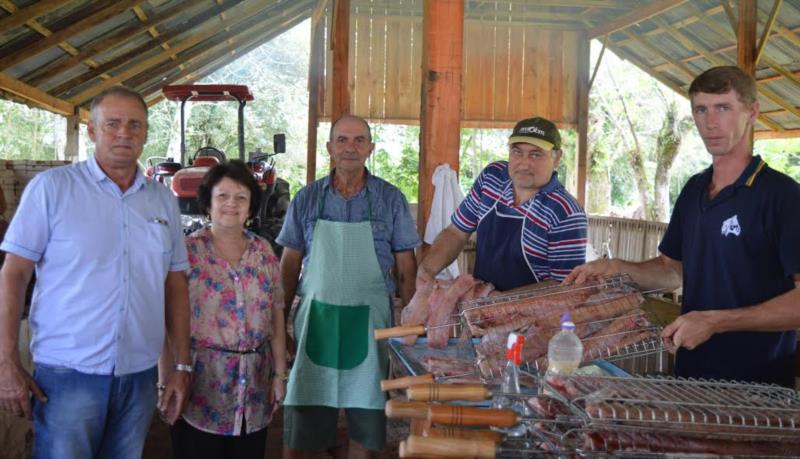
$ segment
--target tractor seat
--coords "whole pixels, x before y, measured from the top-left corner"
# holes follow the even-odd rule
[[[201,156],[196,158],[192,164],[193,167],[213,167],[220,164],[220,160],[216,157],[210,156]]]

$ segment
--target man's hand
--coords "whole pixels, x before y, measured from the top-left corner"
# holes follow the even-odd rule
[[[32,417],[30,399],[31,392],[41,403],[46,403],[47,399],[45,395],[32,378],[17,362],[7,360],[0,363],[0,410],[6,411],[17,416],[26,418],[30,420]]]
[[[661,336],[667,340],[671,340],[676,349],[681,346],[691,351],[709,339],[713,335],[717,332],[716,327],[715,314],[719,311],[693,311],[680,316],[673,322],[663,329]]]
[[[158,408],[163,418],[169,425],[173,425],[178,418],[182,413],[189,400],[191,383],[191,374],[183,371],[173,371],[163,391],[159,396]]]
[[[605,276],[618,273],[620,270],[613,259],[599,259],[594,261],[575,267],[564,280],[563,283],[567,284],[571,283],[582,284],[588,281],[596,280]]]

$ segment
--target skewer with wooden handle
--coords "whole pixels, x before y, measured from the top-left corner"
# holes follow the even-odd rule
[[[422,374],[424,375],[410,376],[392,379],[382,380],[380,385],[382,391],[386,391],[400,389],[405,389],[411,386],[423,384],[434,384],[434,376],[431,374]]]
[[[416,401],[450,401],[454,400],[473,401],[478,401],[489,400],[495,395],[508,395],[491,391],[485,385],[479,384],[417,384],[411,386],[406,389],[406,395],[409,400]]]
[[[406,440],[399,441],[398,450],[398,456],[401,458],[412,458],[419,459],[436,458],[440,458],[444,456],[438,456],[423,454],[412,454],[408,452],[407,444]],[[473,457],[469,456],[463,456],[463,459],[474,459]],[[451,459],[454,457],[450,456]]]
[[[473,439],[488,440],[497,444],[504,441],[504,435],[499,432],[487,430],[473,430],[461,429],[450,427],[427,427],[422,430],[423,437],[440,438]]]
[[[403,418],[408,419],[428,419],[428,409],[430,405],[422,402],[408,402],[392,399],[386,402],[385,409],[386,416],[391,419]]]
[[[404,325],[388,328],[374,330],[374,336],[375,340],[381,340],[396,337],[402,337],[414,335],[418,336],[425,334],[427,329],[425,325]]]
[[[429,438],[412,435],[408,437],[402,449],[400,457],[436,456],[443,457],[474,457],[480,459],[494,459],[499,449],[494,442],[487,440],[464,439],[442,438]]]
[[[514,411],[510,409],[498,409],[486,408],[488,409],[461,406],[447,405],[428,405],[428,421],[440,424],[468,426],[482,426],[511,427],[517,425],[521,420],[518,414]],[[419,402],[406,402],[409,403],[421,403]]]

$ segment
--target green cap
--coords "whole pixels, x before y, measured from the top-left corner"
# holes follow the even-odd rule
[[[517,143],[526,143],[538,146],[546,150],[560,150],[561,146],[561,138],[558,129],[553,122],[541,117],[533,117],[535,118],[524,119],[516,124],[509,139],[509,145]]]

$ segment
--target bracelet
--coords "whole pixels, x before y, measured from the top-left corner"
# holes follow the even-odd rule
[[[193,368],[191,364],[176,363],[174,367],[175,370],[178,371],[186,372],[191,374],[193,372]]]
[[[284,372],[282,373],[276,373],[274,377],[281,381],[286,382],[288,381],[288,372]]]

